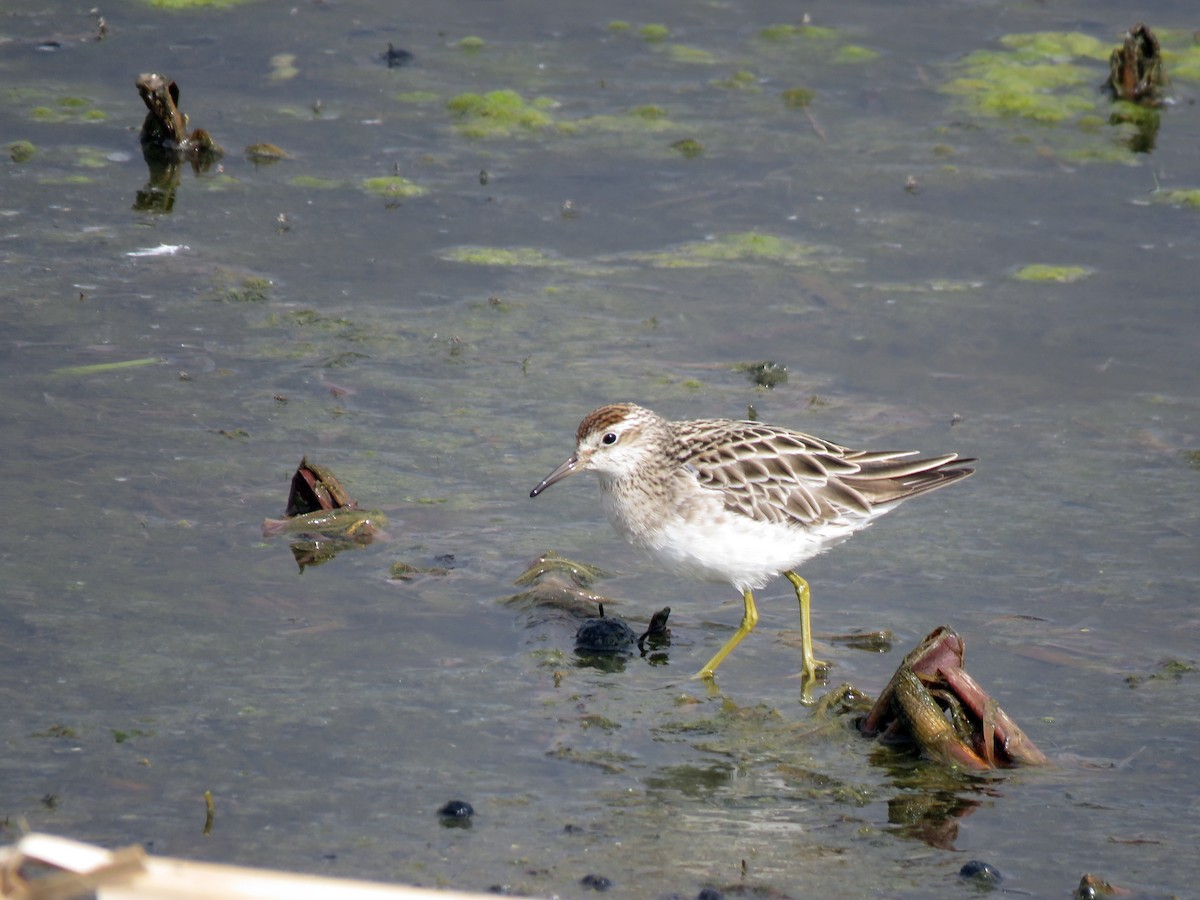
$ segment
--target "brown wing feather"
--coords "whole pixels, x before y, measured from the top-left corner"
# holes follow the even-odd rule
[[[758,423],[727,420],[698,420],[676,423],[676,459],[694,473],[701,484],[721,491],[727,509],[761,520],[804,525],[869,516],[875,509],[947,484],[972,472],[955,454],[915,460],[916,451],[857,451],[802,433]],[[960,467],[948,468],[951,462],[958,462]]]

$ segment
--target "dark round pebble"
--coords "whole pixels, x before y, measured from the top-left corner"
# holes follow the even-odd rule
[[[580,883],[583,887],[600,892],[607,891],[612,885],[612,881],[603,875],[589,874],[580,879]]]
[[[990,864],[980,860],[970,860],[961,867],[959,873],[960,878],[970,881],[979,886],[990,887],[998,885],[1004,880],[1000,871]]]
[[[614,617],[590,618],[581,624],[576,634],[575,642],[576,650],[592,653],[617,653],[630,650],[636,641],[636,635],[624,620]]]
[[[471,824],[471,818],[474,814],[473,807],[468,802],[460,800],[450,800],[437,811],[442,824],[448,827],[458,827],[469,828]]]
[[[724,895],[717,889],[713,887],[705,887],[698,893],[696,900],[724,900]]]

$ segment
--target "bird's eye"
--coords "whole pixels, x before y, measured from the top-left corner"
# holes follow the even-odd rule
[[[607,432],[601,439],[601,443],[607,445],[611,445],[616,443],[618,439],[618,435],[614,432]]]

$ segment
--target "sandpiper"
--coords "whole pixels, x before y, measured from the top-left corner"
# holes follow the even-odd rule
[[[721,419],[670,421],[632,402],[600,406],[581,421],[576,434],[576,451],[530,491],[531,498],[575,472],[592,471],[599,477],[604,510],[616,531],[672,573],[700,579],[727,582],[743,593],[744,614],[738,629],[695,677],[708,679],[759,620],[752,592],[782,573],[793,585],[800,605],[804,683],[811,683],[828,664],[814,659],[811,636],[809,585],[793,569],[908,498],[944,486],[974,472],[956,453],[914,459],[918,451],[859,451],[792,430],[756,422]]]

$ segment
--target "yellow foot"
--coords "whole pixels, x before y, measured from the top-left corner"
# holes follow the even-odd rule
[[[800,701],[802,705],[811,706],[816,703],[812,693],[814,685],[824,686],[827,682],[827,676],[831,664],[820,660],[812,659],[806,661],[801,673],[801,696]]]
[[[825,661],[813,659],[809,664],[805,665],[802,672],[802,676],[808,680],[823,681],[827,678],[829,671],[832,667],[832,663]]]

